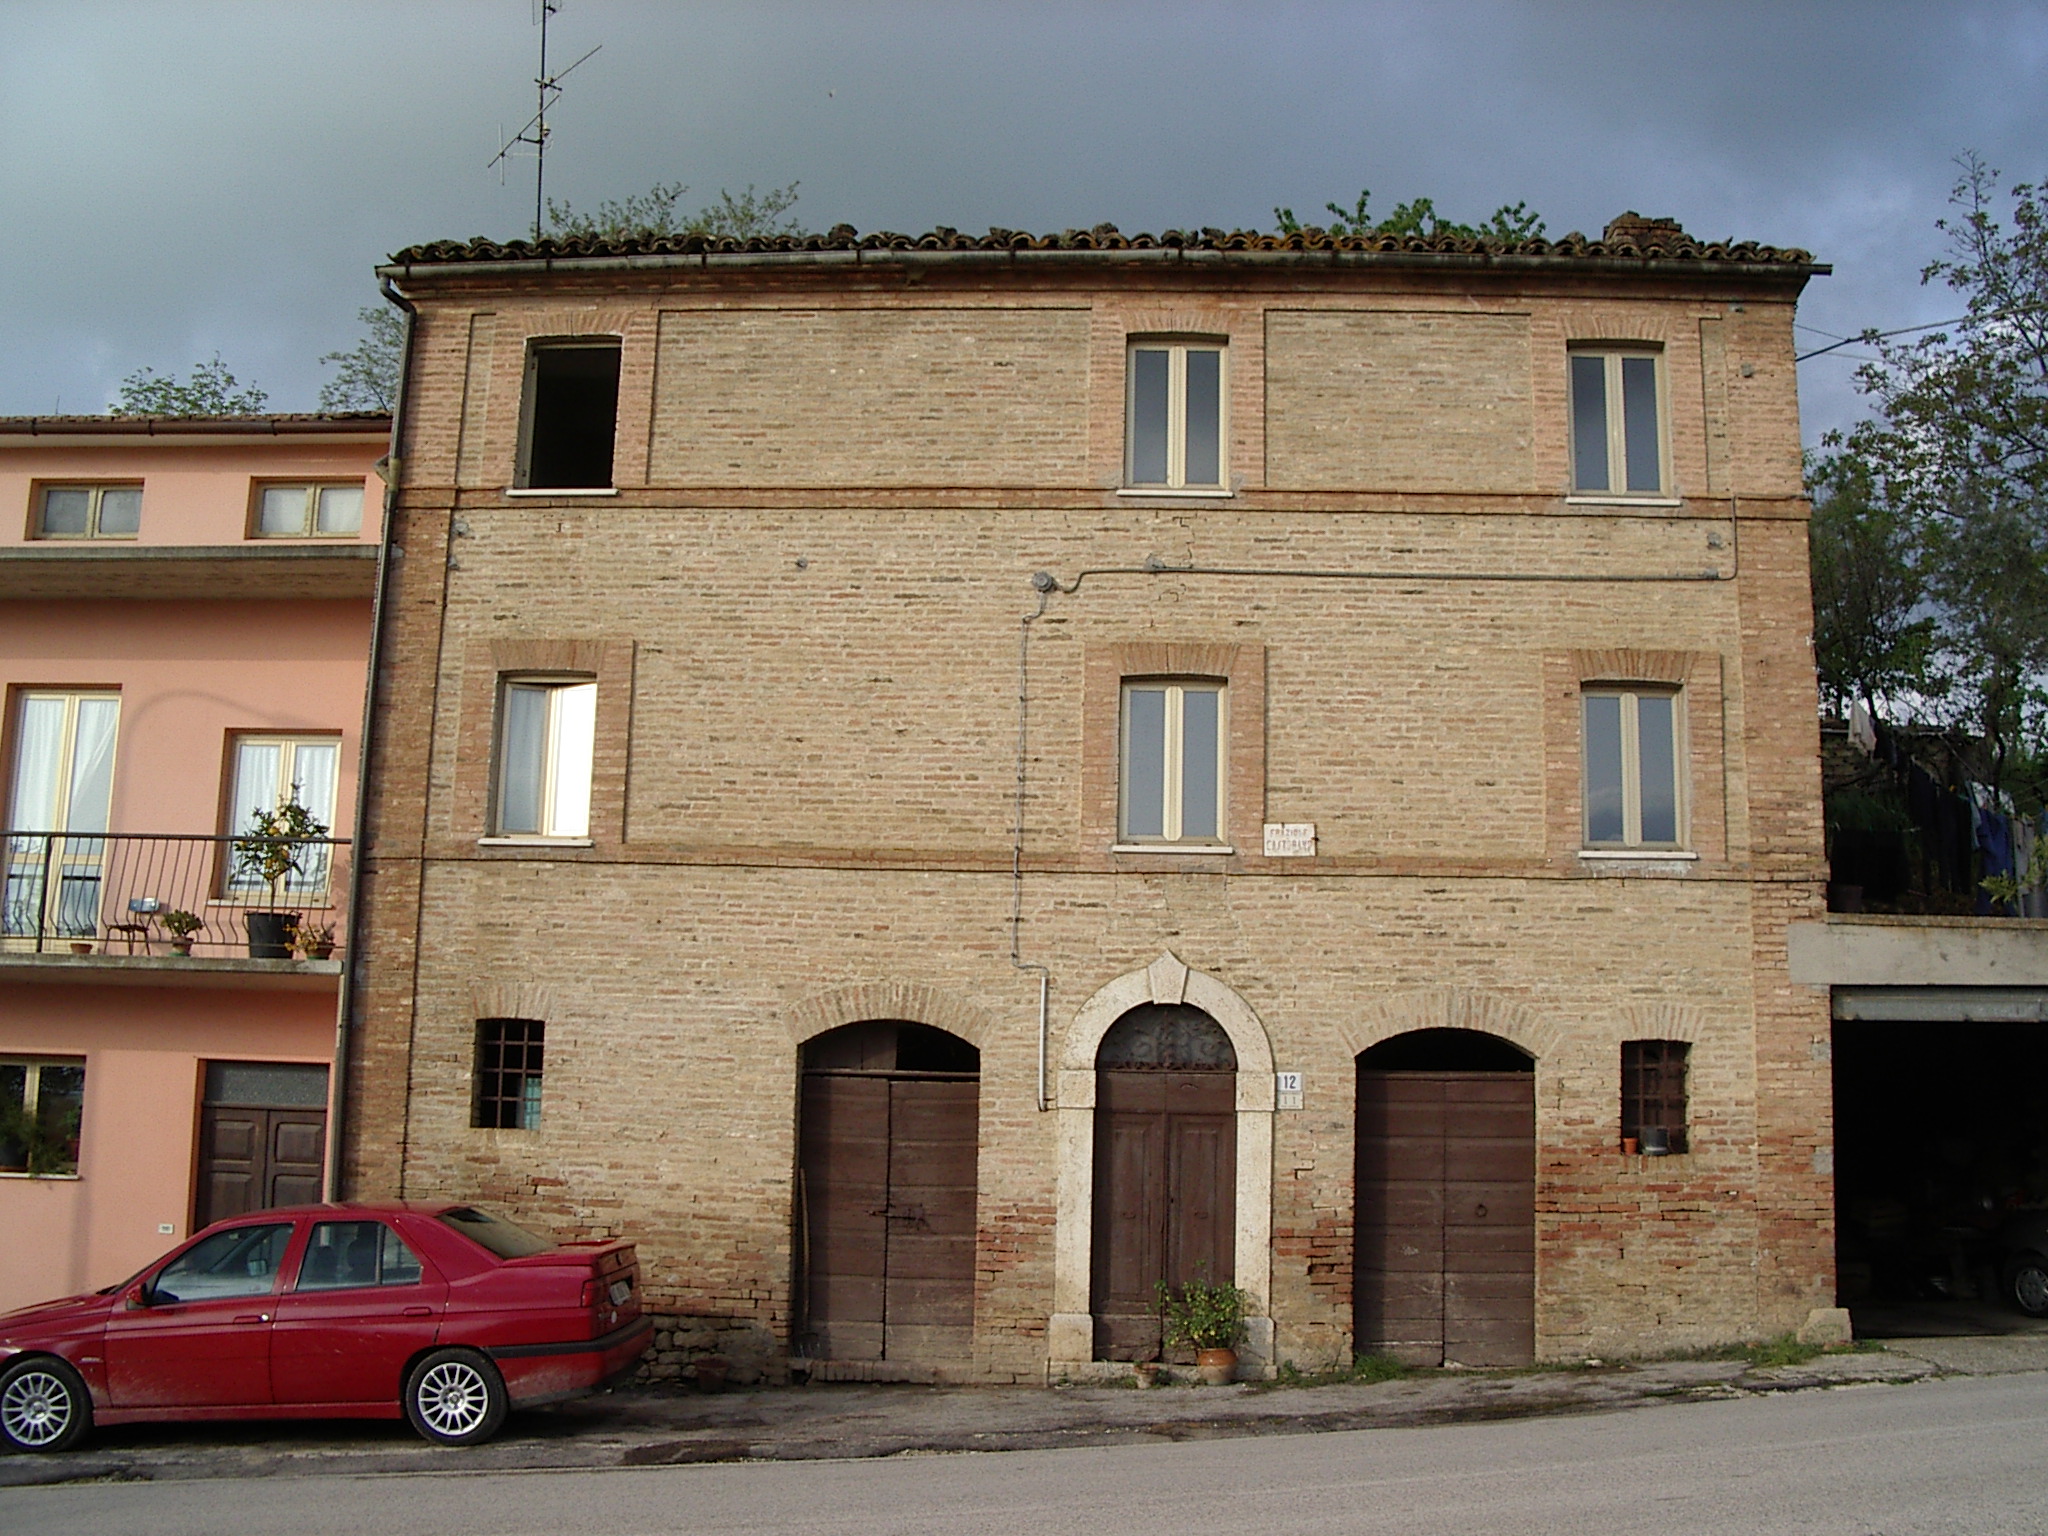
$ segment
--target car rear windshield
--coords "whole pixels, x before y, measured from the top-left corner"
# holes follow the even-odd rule
[[[503,1259],[517,1258],[552,1250],[556,1244],[513,1223],[473,1208],[459,1208],[440,1213],[440,1220]]]

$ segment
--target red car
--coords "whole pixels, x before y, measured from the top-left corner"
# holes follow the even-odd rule
[[[423,1437],[446,1444],[476,1444],[497,1432],[508,1410],[597,1392],[629,1373],[652,1339],[652,1321],[641,1314],[634,1245],[616,1240],[557,1244],[471,1206],[415,1202],[400,1204],[335,1204],[264,1210],[214,1224],[130,1280],[98,1292],[0,1315],[0,1442],[20,1451],[58,1451],[75,1445],[93,1425],[180,1419],[315,1418],[407,1418]]]

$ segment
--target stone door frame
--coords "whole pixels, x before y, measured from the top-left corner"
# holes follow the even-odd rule
[[[1273,1324],[1270,1314],[1273,1128],[1275,1101],[1274,1057],[1268,1033],[1250,1004],[1220,980],[1189,968],[1169,951],[1146,968],[1113,979],[1083,1003],[1064,1033],[1056,1079],[1058,1174],[1053,1311],[1048,1328],[1049,1369],[1056,1375],[1093,1365],[1095,1323],[1090,1311],[1093,1231],[1096,1055],[1104,1034],[1124,1014],[1143,1004],[1191,1005],[1210,1015],[1229,1037],[1238,1059],[1236,1083],[1235,1283],[1248,1294],[1247,1338],[1240,1351],[1251,1374],[1269,1375],[1273,1367]]]

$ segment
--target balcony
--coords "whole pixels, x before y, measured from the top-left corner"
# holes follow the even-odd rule
[[[293,840],[170,834],[13,832],[5,836],[4,894],[0,894],[0,975],[23,981],[69,981],[103,985],[191,985],[321,990],[335,987],[346,950],[346,901],[351,843],[329,838]],[[245,873],[273,848],[294,867],[273,887]]]

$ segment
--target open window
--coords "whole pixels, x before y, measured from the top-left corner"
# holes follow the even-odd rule
[[[581,839],[589,836],[597,683],[587,678],[509,678],[502,681],[500,695],[494,833],[510,837]]]
[[[588,490],[612,487],[620,366],[620,343],[616,337],[533,343],[528,353],[524,389],[518,483],[522,488]]]

